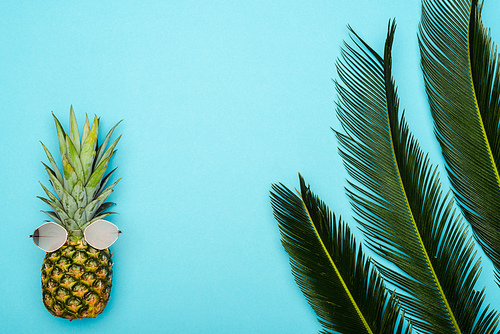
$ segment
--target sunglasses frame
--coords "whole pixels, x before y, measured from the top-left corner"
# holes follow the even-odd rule
[[[34,240],[34,236],[35,232],[31,235],[28,237],[32,238],[36,246],[41,249],[47,253],[51,253],[56,251],[65,245],[68,239],[69,232],[79,231],[81,230],[72,230],[68,231],[62,226],[61,225],[51,221],[48,221],[36,228],[35,231],[36,231],[43,226],[49,224],[54,224],[63,229],[65,233],[66,234],[64,243],[60,246],[53,250],[49,251],[48,251],[40,247]],[[105,222],[113,226],[117,229],[118,233],[118,235],[122,233],[123,233],[116,225],[106,220],[100,219],[93,222],[87,226],[83,232],[83,238],[87,244],[94,248],[99,250],[103,250],[109,248],[118,238],[113,241],[110,245],[104,248],[98,248],[94,246],[88,241],[86,237],[86,233],[87,229],[95,223],[98,222]]]

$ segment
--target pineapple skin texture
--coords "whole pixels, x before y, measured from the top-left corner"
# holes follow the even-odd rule
[[[44,305],[50,313],[57,317],[68,319],[94,318],[103,311],[109,300],[112,284],[112,255],[109,249],[98,250],[88,245],[82,237],[69,238],[66,244],[55,252],[46,253],[41,270],[42,276],[42,297]]]

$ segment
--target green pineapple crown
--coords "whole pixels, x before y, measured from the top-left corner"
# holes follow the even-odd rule
[[[102,144],[98,145],[99,118],[95,116],[91,127],[87,115],[81,139],[75,115],[71,105],[70,112],[70,124],[69,135],[65,133],[58,119],[53,115],[57,131],[62,162],[62,174],[58,168],[49,150],[42,144],[52,168],[42,162],[49,176],[55,195],[40,183],[48,198],[38,197],[51,207],[52,211],[41,211],[49,216],[51,220],[61,225],[68,231],[84,230],[91,223],[116,212],[104,212],[116,203],[105,202],[120,179],[106,187],[108,181],[116,168],[105,175],[108,164],[112,156],[116,152],[115,148],[121,135],[107,147],[113,132],[119,122],[110,130]]]

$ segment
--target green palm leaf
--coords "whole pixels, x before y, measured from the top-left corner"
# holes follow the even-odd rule
[[[394,295],[389,295],[380,276],[363,254],[360,245],[358,249],[348,226],[336,218],[326,205],[306,187],[304,180],[300,177],[301,192],[299,197],[282,185],[273,185],[271,199],[275,217],[279,224],[283,245],[290,257],[290,264],[297,283],[317,315],[324,329],[323,334],[336,332],[357,334],[368,333],[409,333],[410,329],[404,323],[399,311],[399,305]]]
[[[346,44],[342,54],[343,59],[337,65],[339,76],[344,85],[336,84],[340,100],[337,113],[346,134],[337,133],[340,146],[340,153],[347,169],[356,182],[350,184],[348,195],[367,239],[367,244],[374,252],[398,267],[400,272],[393,271],[381,263],[377,264],[383,276],[396,286],[404,309],[411,317],[414,327],[423,333],[492,333],[497,326],[498,316],[495,311],[481,310],[485,293],[475,291],[474,287],[479,274],[479,262],[475,260],[474,244],[464,225],[452,211],[452,204],[448,196],[443,196],[437,174],[411,134],[403,116],[399,117],[399,101],[391,72],[391,52],[395,29],[394,21],[389,26],[383,59],[353,32],[353,45]]]
[[[500,161],[499,108],[500,87],[497,55],[489,34],[482,25],[480,13],[481,9],[476,0],[447,2],[446,1],[424,1],[420,31],[420,46],[424,79],[438,138],[446,163],[449,177],[458,203],[466,218],[470,223],[481,246],[496,268],[497,280],[500,272],[500,217],[498,209],[500,205],[500,188],[499,165]]]

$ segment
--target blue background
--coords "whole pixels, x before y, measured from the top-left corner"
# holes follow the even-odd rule
[[[398,25],[394,47],[394,74],[411,129],[434,163],[443,164],[434,136],[419,67],[417,27],[420,16],[420,1],[394,0],[264,1],[131,1],[39,2],[1,1],[0,6],[0,132],[2,159],[0,174],[2,222],[0,226],[0,322],[3,333],[55,333],[63,331],[105,333],[315,333],[320,329],[315,317],[292,278],[269,202],[270,183],[281,182],[292,188],[298,185],[297,175],[300,171],[315,191],[338,213],[352,223],[351,212],[343,189],[346,177],[330,127],[340,128],[335,116],[335,64],[343,39],[348,39],[347,23],[380,53],[383,47],[389,18],[396,17]],[[107,132],[117,121],[124,119],[115,132],[123,135],[111,165],[119,167],[115,177],[123,177],[110,199],[118,204],[112,221],[125,232],[112,247],[114,254],[114,284],[110,303],[98,318],[70,322],[51,316],[41,302],[40,268],[44,254],[27,236],[44,221],[46,205],[35,197],[44,195],[38,181],[49,184],[40,160],[46,162],[40,139],[54,153],[58,148],[51,110],[67,128],[71,103],[82,127],[85,114],[101,116],[102,132]],[[500,41],[499,3],[491,0],[485,3],[484,17],[486,25],[492,27],[493,38]],[[500,294],[493,281],[490,262],[483,257],[484,269],[479,286],[487,285],[488,302],[497,300]]]

